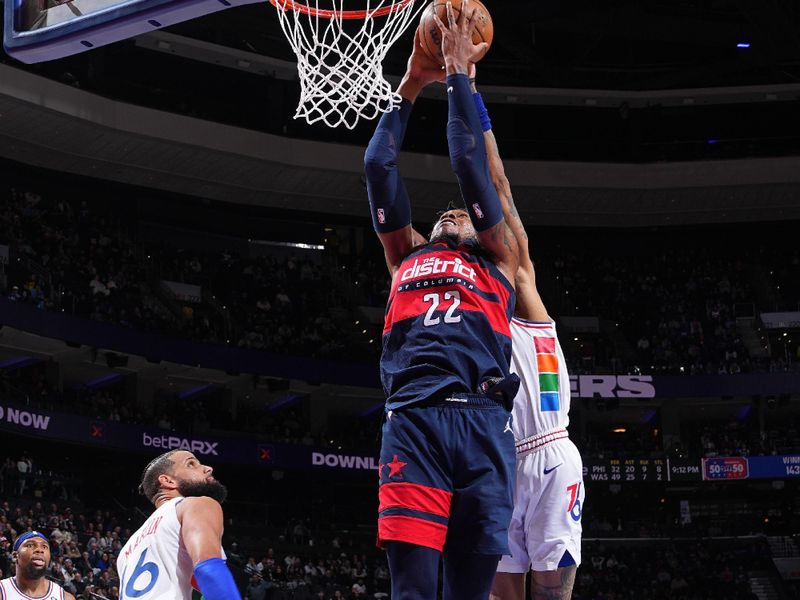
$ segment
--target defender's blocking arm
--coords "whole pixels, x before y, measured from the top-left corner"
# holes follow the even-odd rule
[[[498,266],[513,283],[519,261],[519,250],[516,238],[505,222],[500,199],[491,181],[480,120],[472,100],[468,76],[470,63],[485,51],[485,43],[475,45],[471,38],[473,10],[466,1],[457,20],[454,15],[452,5],[447,5],[448,24],[446,25],[434,14],[435,20],[442,34],[442,49],[446,64],[449,113],[447,129],[448,143],[452,167],[458,178],[465,204],[482,246],[495,255]]]
[[[524,319],[534,321],[552,321],[537,290],[534,265],[530,255],[528,237],[514,202],[509,181],[507,177],[487,112],[473,81],[472,90],[476,108],[482,125],[490,176],[502,204],[504,219],[517,241],[519,248],[519,267],[516,274],[516,282],[517,302],[514,314]]]

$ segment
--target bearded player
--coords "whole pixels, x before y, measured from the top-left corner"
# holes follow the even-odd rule
[[[50,563],[51,557],[50,545],[47,537],[43,533],[36,531],[29,531],[19,536],[13,546],[12,559],[15,564],[15,575],[0,581],[0,600],[30,600],[34,598],[44,600],[75,600],[74,596],[59,585],[45,578]]]
[[[449,113],[447,136],[452,167],[458,179],[467,210],[448,210],[439,218],[428,242],[412,228],[409,199],[397,168],[397,159],[414,101],[424,85],[443,78],[444,72],[421,52],[418,32],[407,72],[397,91],[403,99],[399,109],[383,115],[365,155],[367,183],[372,216],[393,282],[385,319],[380,371],[387,398],[381,450],[378,538],[388,554],[393,600],[436,600],[439,562],[443,558],[443,600],[485,600],[490,590],[499,557],[508,550],[507,530],[512,510],[515,451],[509,411],[519,381],[509,373],[511,342],[509,324],[514,304],[513,280],[518,264],[516,240],[504,220],[502,205],[490,177],[482,130],[469,87],[469,64],[485,52],[485,44],[475,45],[471,39],[473,11],[466,0],[457,19],[448,2],[446,25],[438,20],[446,69]]]
[[[143,473],[139,490],[157,508],[143,525],[132,535],[120,552],[118,559],[118,572],[120,576],[120,600],[190,600],[201,593],[206,600],[229,600],[240,599],[240,595],[230,572],[225,563],[221,542],[223,531],[223,514],[221,504],[226,496],[226,488],[212,476],[213,468],[202,464],[190,451],[176,450],[162,454],[149,463]]]
[[[512,427],[516,441],[517,465],[514,511],[508,535],[511,554],[501,557],[490,600],[524,600],[526,574],[532,569],[531,591],[533,600],[567,600],[571,597],[577,569],[581,560],[581,517],[584,503],[583,468],[579,451],[568,436],[570,397],[569,377],[553,319],[549,315],[537,290],[534,266],[529,253],[527,235],[515,206],[486,108],[473,84],[473,95],[482,123],[492,179],[503,205],[505,221],[513,232],[520,247],[520,263],[515,277],[517,302],[511,327],[513,341],[511,368],[522,380],[514,402]]]

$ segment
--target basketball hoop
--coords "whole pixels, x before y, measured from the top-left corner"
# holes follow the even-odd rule
[[[366,8],[362,10],[344,10],[344,0],[328,0],[332,8],[320,8],[318,0],[308,0],[315,5],[290,0],[268,0],[276,8],[282,28],[298,60],[298,72],[301,88],[300,98],[294,118],[303,118],[310,124],[321,121],[330,127],[344,126],[353,130],[360,118],[373,119],[379,114],[390,110],[401,100],[383,76],[382,63],[388,51],[424,7],[423,2],[415,7],[415,0],[366,0]]]

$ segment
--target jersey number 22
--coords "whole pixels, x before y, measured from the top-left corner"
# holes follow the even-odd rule
[[[460,292],[457,290],[450,290],[443,293],[432,293],[426,294],[423,298],[424,303],[430,302],[431,304],[426,313],[423,323],[426,326],[433,326],[438,325],[441,321],[443,317],[433,316],[442,302],[442,295],[445,302],[452,300],[452,304],[447,309],[443,318],[444,323],[452,324],[461,322],[461,314],[456,315],[455,312],[461,302]]]

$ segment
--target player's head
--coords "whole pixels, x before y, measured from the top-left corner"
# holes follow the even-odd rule
[[[430,236],[430,241],[435,241],[443,239],[448,239],[460,244],[469,240],[477,239],[477,235],[467,211],[463,209],[451,207],[441,214],[434,226]]]
[[[43,533],[36,531],[29,531],[19,536],[15,541],[13,547],[12,558],[16,563],[17,575],[30,579],[38,579],[44,576],[50,563],[51,557],[49,541]]]
[[[175,450],[160,455],[150,462],[144,470],[139,488],[140,493],[156,504],[161,497],[167,499],[178,496],[188,497],[207,496],[221,502],[225,500],[227,493],[226,488],[212,476],[213,468],[203,464],[190,452],[182,450]]]

